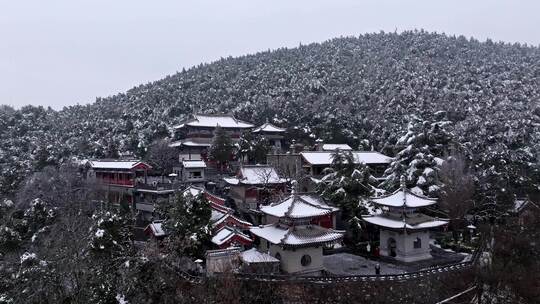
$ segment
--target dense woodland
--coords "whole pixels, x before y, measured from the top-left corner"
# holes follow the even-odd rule
[[[118,293],[131,298],[154,295],[157,289],[170,299],[190,300],[179,295],[172,270],[156,255],[136,253],[127,240],[126,232],[119,228],[129,224],[129,219],[85,205],[92,197],[67,163],[74,159],[115,157],[127,151],[144,158],[156,141],[171,136],[171,127],[194,112],[232,112],[239,118],[259,124],[269,120],[277,125],[288,128],[287,139],[312,146],[318,137],[330,143],[346,143],[356,148],[379,151],[397,158],[387,173],[387,183],[381,187],[390,190],[398,185],[400,176],[406,175],[408,187],[417,187],[426,194],[445,198],[445,188],[455,186],[454,193],[459,192],[460,184],[451,185],[449,177],[437,173],[441,168],[438,159],[458,158],[467,165],[464,170],[474,187],[470,192],[473,198],[475,214],[493,222],[504,214],[516,196],[535,195],[540,185],[540,48],[523,45],[499,43],[418,31],[400,33],[381,33],[334,39],[327,42],[265,52],[203,64],[114,96],[98,99],[95,103],[68,107],[60,111],[30,106],[15,110],[6,106],[0,108],[0,216],[3,220],[0,230],[1,258],[18,264],[2,263],[0,270],[5,275],[0,282],[0,303],[9,301],[16,292],[27,292],[27,301],[74,302],[113,302]],[[538,300],[539,295],[533,291],[538,276],[534,271],[523,275],[522,269],[539,269],[538,262],[531,262],[531,258],[538,254],[538,243],[531,247],[523,237],[538,238],[538,225],[523,231],[507,228],[501,235],[513,241],[522,254],[516,257],[513,247],[500,248],[504,263],[494,270],[502,278],[512,270],[520,280],[504,282],[503,296],[514,296],[512,288],[532,287],[518,293],[520,298]],[[102,254],[99,249],[104,240],[115,249]],[[142,286],[150,278],[157,280],[161,287]],[[501,292],[497,282],[492,284],[494,292]],[[64,244],[80,244],[64,251]],[[532,286],[526,284],[515,287],[515,282],[529,282]],[[102,234],[104,230],[111,238],[96,237]],[[158,303],[165,298],[147,299]],[[496,279],[488,274],[486,281]],[[88,276],[92,272],[103,277]]]
[[[320,44],[303,45],[293,49],[281,49],[235,58],[226,58],[210,64],[203,64],[114,96],[98,99],[95,103],[69,107],[59,111],[29,106],[16,110],[4,106],[0,111],[0,193],[6,195],[14,192],[24,177],[50,164],[56,165],[72,158],[116,156],[119,152],[131,151],[142,157],[155,139],[170,136],[170,127],[194,112],[232,112],[239,118],[261,124],[268,118],[276,124],[290,128],[289,136],[308,141],[321,138],[331,142],[346,142],[357,148],[362,142],[366,148],[387,152],[406,131],[413,114],[427,121],[447,120],[452,130],[453,139],[470,154],[479,174],[515,175],[507,178],[514,183],[526,183],[526,176],[515,176],[535,174],[540,140],[540,50],[536,47],[487,42],[420,31],[413,32],[368,34],[356,37],[334,39]],[[512,165],[514,169],[504,173],[499,169]]]

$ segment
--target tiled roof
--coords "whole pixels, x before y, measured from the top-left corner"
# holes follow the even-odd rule
[[[250,237],[235,229],[227,226],[225,226],[218,230],[214,235],[211,240],[212,242],[213,243],[219,246],[225,243],[231,239],[235,236],[238,236],[245,240],[249,242],[253,241]]]
[[[416,208],[428,206],[438,203],[436,199],[430,198],[414,193],[408,189],[402,187],[393,193],[388,195],[370,198],[370,202],[371,201],[379,205],[382,205],[390,207],[399,207]]]
[[[401,229],[416,230],[432,228],[439,227],[448,224],[449,220],[445,219],[433,218],[423,214],[413,214],[413,216],[405,219],[388,216],[386,213],[382,215],[362,216],[362,219],[367,222],[375,225],[392,229]]]
[[[264,206],[260,208],[261,212],[265,213],[265,214],[281,218],[285,217],[295,219],[316,217],[330,214],[339,211],[338,208],[330,206],[319,196],[315,194],[293,194],[278,203],[272,204],[268,206]]]
[[[166,234],[162,226],[162,222],[151,222],[145,229],[145,230],[150,229],[150,230],[155,237],[163,236],[167,235]]]
[[[251,233],[276,245],[283,245],[297,247],[302,247],[333,243],[340,241],[344,237],[344,232],[331,229],[327,229],[316,225],[311,225],[287,227],[280,226],[279,224],[273,224],[269,225],[249,228]]]
[[[262,125],[253,130],[254,133],[263,132],[284,132],[287,130],[283,128],[280,128],[270,123],[266,123]]]
[[[284,183],[287,181],[285,178],[281,178],[277,172],[274,167],[265,165],[245,165],[240,168],[238,177],[233,177],[223,178],[225,182],[234,185],[242,184],[249,185],[279,184]]]
[[[375,151],[351,151],[355,160],[355,163],[374,164],[388,164],[392,162],[392,158]],[[334,151],[304,151],[299,153],[304,159],[308,163],[311,165],[331,165],[333,160]]]
[[[128,170],[133,168],[140,164],[144,164],[145,166],[150,167],[149,165],[138,160],[122,161],[113,161],[115,160],[108,161],[100,160],[96,160],[94,161],[88,161],[88,163],[92,168],[97,169],[128,169]]]
[[[185,126],[204,127],[215,127],[219,126],[223,128],[251,128],[255,126],[250,123],[246,122],[237,119],[231,115],[227,114],[195,114],[192,119],[190,119],[181,124],[174,127],[176,130]]]
[[[276,258],[266,253],[261,252],[254,248],[245,251],[240,254],[240,257],[242,261],[249,264],[254,263],[279,263],[280,261]]]
[[[338,150],[346,151],[350,151],[353,149],[347,144],[323,144],[322,148],[324,152],[325,151],[334,151],[340,149]]]

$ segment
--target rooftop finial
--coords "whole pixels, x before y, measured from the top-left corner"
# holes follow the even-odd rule
[[[404,175],[402,175],[400,179],[400,186],[403,191],[407,190],[406,189],[406,179]]]
[[[405,211],[406,201],[406,179],[404,175],[402,175],[400,179],[400,184],[401,190],[403,193],[403,215]]]
[[[292,190],[291,188],[291,193],[292,195],[296,195],[298,191],[298,184],[297,180],[292,180],[291,182]]]

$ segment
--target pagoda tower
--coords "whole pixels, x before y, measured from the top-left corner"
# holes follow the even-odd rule
[[[365,222],[378,226],[380,231],[380,255],[385,256],[394,257],[396,260],[404,262],[413,262],[432,258],[430,251],[430,231],[448,224],[448,219],[435,218],[419,212],[420,209],[437,204],[437,200],[413,193],[406,187],[404,178],[401,178],[401,188],[389,195],[369,198],[371,201],[383,210],[382,214],[370,215],[361,216]]]
[[[308,274],[320,273],[323,269],[323,246],[330,246],[342,240],[344,232],[325,227],[333,227],[335,215],[340,209],[327,205],[318,195],[309,193],[293,193],[282,201],[266,206],[261,207],[260,211],[266,216],[266,222],[271,224],[250,228],[250,232],[258,238],[258,249],[280,260],[281,270],[286,273],[303,274]]]

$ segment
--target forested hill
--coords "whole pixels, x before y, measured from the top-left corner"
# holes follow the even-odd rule
[[[114,96],[100,99],[89,105],[71,107],[58,111],[36,107],[26,107],[15,111],[8,107],[0,108],[0,193],[7,193],[13,190],[24,176],[49,164],[57,164],[71,157],[103,157],[119,151],[133,151],[140,156],[154,139],[169,135],[167,128],[194,112],[232,112],[239,118],[258,123],[269,118],[278,125],[297,128],[291,134],[299,139],[311,140],[321,138],[335,142],[347,142],[355,147],[366,138],[376,151],[392,145],[406,130],[408,121],[413,113],[426,120],[446,119],[450,121],[454,138],[473,154],[479,170],[516,164],[515,174],[527,174],[537,168],[540,137],[540,50],[536,47],[479,41],[419,31],[401,33],[368,34],[356,37],[334,39],[320,44],[303,45],[293,49],[282,49],[234,58],[226,58],[210,64],[204,64]]]

